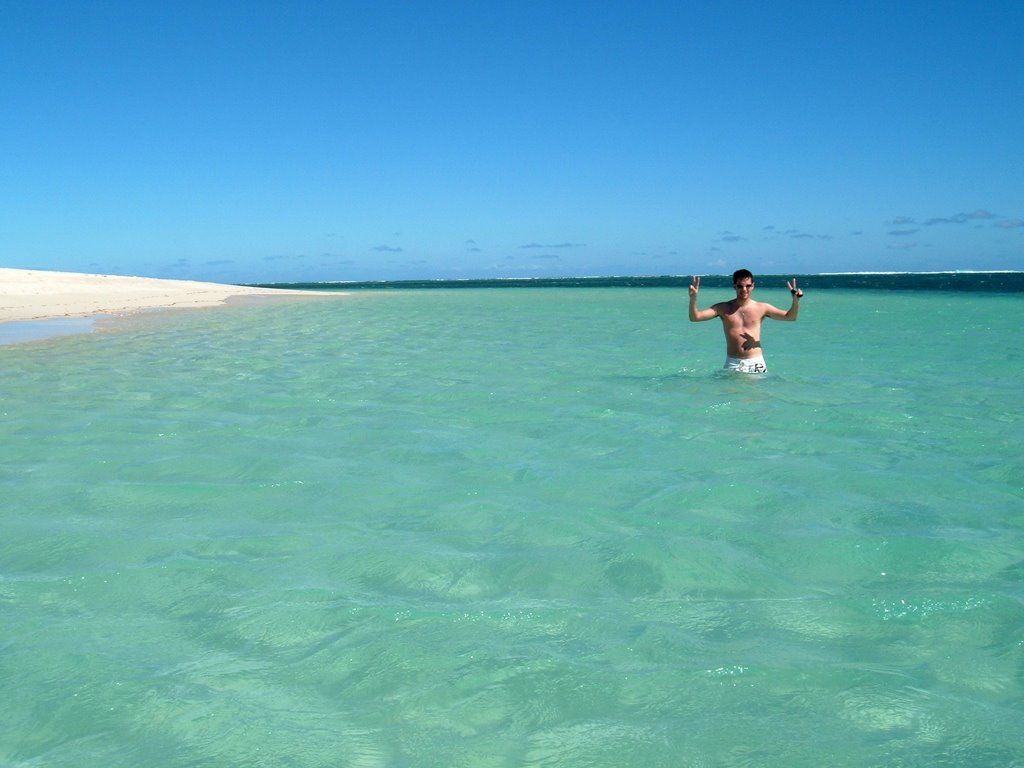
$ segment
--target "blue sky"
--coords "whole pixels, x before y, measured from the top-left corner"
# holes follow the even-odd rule
[[[311,280],[725,273],[743,265],[760,272],[1024,269],[1024,2],[585,2],[61,2],[0,0],[0,266],[241,282]]]

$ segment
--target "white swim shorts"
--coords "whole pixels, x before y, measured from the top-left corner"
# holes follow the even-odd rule
[[[758,356],[746,358],[727,357],[724,368],[733,371],[741,373],[759,374],[767,372],[767,368],[763,356]]]

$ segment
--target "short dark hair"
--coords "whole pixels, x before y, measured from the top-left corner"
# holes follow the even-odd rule
[[[735,285],[742,279],[746,278],[750,278],[753,283],[754,279],[754,276],[749,270],[745,269],[740,269],[735,271],[733,275],[733,284]]]

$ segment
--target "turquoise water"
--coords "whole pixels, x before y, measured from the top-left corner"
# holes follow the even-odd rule
[[[1024,355],[1016,344],[1022,296],[808,290],[799,322],[765,325],[766,377],[724,376],[721,328],[687,323],[685,289],[476,289],[360,294],[346,298],[141,316],[89,335],[0,348],[0,691],[0,766],[59,766],[989,766],[1024,765]],[[760,298],[787,306],[788,294],[759,289]]]
[[[96,324],[96,319],[91,317],[83,318],[60,318],[32,321],[20,321],[0,323],[0,345],[16,344],[30,341],[67,335],[73,335],[91,332]]]

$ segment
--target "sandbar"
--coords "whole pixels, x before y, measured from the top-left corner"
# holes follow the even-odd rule
[[[213,307],[244,297],[309,297],[324,298],[341,296],[336,292],[298,291],[183,280],[6,268],[0,268],[0,321],[6,332],[0,335],[0,343],[78,332],[88,332],[88,321],[74,322],[73,318],[110,317],[150,310]]]
[[[337,292],[299,291],[180,280],[111,275],[0,268],[0,323],[6,322],[121,314],[154,309],[210,307],[220,305],[235,297],[258,296],[293,296],[322,297],[339,296]]]

